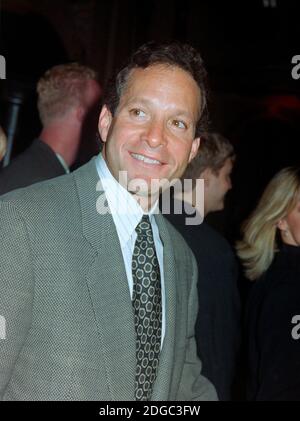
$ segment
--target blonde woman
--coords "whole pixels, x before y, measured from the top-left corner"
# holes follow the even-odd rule
[[[246,277],[254,283],[249,298],[246,313],[246,327],[248,358],[248,380],[247,395],[249,400],[300,400],[300,168],[293,168],[289,167],[282,170],[273,177],[263,194],[258,206],[243,227],[243,239],[237,245],[237,251],[245,270]]]
[[[0,125],[0,163],[3,158],[5,154],[6,150],[7,143],[6,136]]]

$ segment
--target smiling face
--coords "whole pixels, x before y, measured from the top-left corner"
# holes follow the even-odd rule
[[[170,181],[182,175],[188,163],[195,155],[199,146],[199,138],[195,138],[195,128],[199,117],[200,103],[200,89],[192,77],[185,71],[177,67],[158,65],[153,65],[145,69],[139,68],[132,70],[120,99],[119,105],[113,117],[105,105],[101,112],[99,122],[99,130],[104,144],[103,155],[113,176],[119,181],[119,171],[126,171],[129,183],[135,179],[143,179],[147,184],[148,189],[140,191],[139,195],[143,196],[151,194],[149,187],[152,179],[162,180],[166,179]]]

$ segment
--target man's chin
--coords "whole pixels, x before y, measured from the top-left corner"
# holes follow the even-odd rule
[[[152,201],[157,199],[160,193],[160,191],[158,190],[151,190],[151,188],[144,190],[128,190],[129,192],[130,193],[137,198],[145,199],[150,200]]]
[[[137,194],[144,197],[149,197],[159,195],[162,190],[168,186],[168,182],[165,180],[145,178],[140,177],[142,178],[137,178],[131,179],[128,183],[128,191],[129,191],[134,194]]]

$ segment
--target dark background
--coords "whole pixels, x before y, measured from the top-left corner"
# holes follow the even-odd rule
[[[0,16],[0,54],[4,55],[7,63],[6,80],[0,80],[0,122],[5,128],[12,97],[22,97],[22,103],[13,152],[13,157],[21,152],[39,132],[40,126],[36,110],[35,83],[44,71],[55,64],[71,61],[79,61],[98,70],[103,87],[115,67],[120,65],[137,46],[148,40],[177,40],[189,42],[200,50],[208,70],[211,89],[210,103],[211,127],[228,137],[236,147],[237,159],[233,175],[233,190],[228,194],[226,211],[211,216],[211,222],[219,227],[231,241],[237,236],[240,223],[250,212],[270,177],[282,167],[299,163],[300,99],[300,81],[292,78],[292,57],[300,53],[300,2],[287,0],[242,0],[238,1],[194,0],[121,0],[6,0],[2,0]]]

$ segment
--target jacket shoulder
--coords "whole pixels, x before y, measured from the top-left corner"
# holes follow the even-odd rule
[[[40,214],[45,213],[50,209],[56,206],[61,206],[70,200],[74,194],[75,186],[73,174],[68,174],[61,176],[52,179],[40,182],[33,185],[15,190],[0,196],[0,203],[4,204],[5,203],[10,205],[10,207],[14,207],[22,215],[38,213]]]

